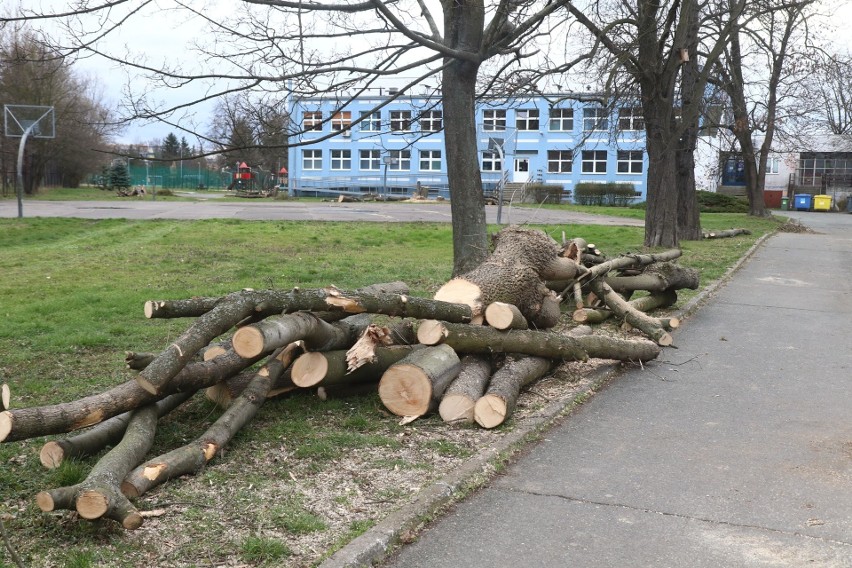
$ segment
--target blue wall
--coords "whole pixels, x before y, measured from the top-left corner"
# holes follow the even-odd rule
[[[579,182],[609,182],[632,183],[643,199],[646,192],[647,156],[644,150],[644,133],[641,117],[627,109],[603,110],[596,103],[577,100],[567,95],[494,102],[479,106],[477,115],[480,167],[487,192],[505,172],[510,181],[523,181],[529,178],[546,183],[563,185],[570,192]],[[403,96],[379,109],[379,121],[355,123],[363,113],[368,113],[377,105],[387,101],[387,97],[368,96],[342,106],[338,99],[316,98],[295,100],[291,113],[296,127],[301,128],[314,122],[319,129],[292,136],[290,141],[308,143],[289,149],[290,188],[303,191],[313,188],[360,192],[410,193],[418,181],[432,189],[432,193],[447,197],[446,158],[442,131],[428,132],[428,119],[441,112],[440,100],[414,96]],[[504,156],[501,164],[494,144],[501,144]],[[598,118],[586,117],[586,112],[599,113]],[[340,128],[349,132],[329,137]],[[339,107],[350,114],[334,115]],[[563,101],[551,106],[547,99]],[[411,121],[410,127],[403,124],[408,116]]]

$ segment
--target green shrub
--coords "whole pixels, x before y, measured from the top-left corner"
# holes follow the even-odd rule
[[[563,185],[559,184],[554,184],[535,183],[526,185],[524,197],[524,202],[543,203],[560,203],[562,199],[570,197],[570,190],[566,191]]]
[[[637,198],[637,193],[633,184],[612,182],[606,183],[594,183],[584,182],[576,185],[574,193],[574,199],[576,203],[582,205],[605,206],[616,206],[625,207],[630,205]]]
[[[718,193],[703,191],[697,191],[699,211],[707,213],[747,213],[749,209],[748,201],[743,198]]]
[[[162,189],[156,190],[156,195],[165,197],[169,196],[173,196],[176,194],[170,189],[164,189],[166,188]]]

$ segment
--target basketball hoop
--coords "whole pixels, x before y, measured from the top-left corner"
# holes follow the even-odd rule
[[[18,217],[23,218],[22,196],[23,192],[23,161],[26,142],[29,137],[48,139],[55,138],[55,116],[54,107],[50,106],[26,105],[4,105],[4,134],[8,137],[20,137],[17,165],[17,179]]]

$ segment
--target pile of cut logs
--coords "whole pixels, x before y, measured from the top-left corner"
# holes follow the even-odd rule
[[[350,292],[337,289],[243,290],[222,297],[146,302],[147,318],[196,318],[180,336],[160,353],[129,353],[125,362],[139,374],[112,389],[75,401],[42,407],[9,409],[10,390],[3,384],[0,443],[81,430],[78,434],[46,442],[41,451],[41,463],[53,469],[65,459],[92,455],[111,446],[82,483],[41,492],[35,498],[41,510],[74,509],[85,519],[111,518],[130,530],[141,526],[143,518],[130,501],[169,479],[200,471],[256,413],[267,398],[298,389],[312,388],[323,398],[376,390],[387,409],[407,421],[437,411],[444,420],[474,422],[491,429],[510,417],[522,388],[551,371],[558,362],[596,358],[638,362],[653,360],[672,339],[669,331],[678,325],[677,319],[652,317],[646,312],[675,304],[678,288],[698,288],[698,274],[673,262],[680,250],[606,258],[592,245],[578,238],[560,244],[541,231],[511,226],[494,235],[492,254],[479,267],[444,284],[432,299],[410,296],[404,283],[378,284]],[[159,419],[201,390],[225,409],[217,421],[193,443],[146,461]],[[593,334],[588,325],[577,325],[565,332],[555,332],[564,305],[571,305],[576,323],[589,325],[614,316],[647,337]],[[649,293],[631,300],[638,289]]]

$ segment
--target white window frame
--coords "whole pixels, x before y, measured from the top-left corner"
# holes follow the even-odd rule
[[[616,172],[619,174],[642,174],[644,171],[644,165],[643,152],[639,150],[628,151],[622,150],[617,151],[617,167]]]
[[[536,108],[531,109],[517,109],[515,112],[515,125],[518,131],[540,131],[540,111]]]
[[[322,131],[322,111],[303,111],[303,130],[308,131]]]
[[[607,131],[609,128],[609,120],[607,110],[603,107],[585,107],[583,110],[583,130],[586,132]]]
[[[392,160],[388,167],[390,171],[411,171],[411,151],[406,149],[407,150],[390,150],[388,153]]]
[[[429,110],[423,112],[420,117],[420,130],[423,132],[437,132],[443,129],[443,112],[440,110]]]
[[[420,150],[419,167],[420,171],[441,171],[442,167],[442,154],[441,150]]]
[[[408,132],[412,130],[412,112],[409,110],[390,110],[390,130],[394,132]]]
[[[485,109],[483,112],[483,131],[499,131],[501,132],[506,130],[506,109]]]
[[[330,169],[334,171],[348,171],[352,169],[351,149],[330,149]]]
[[[548,173],[554,173],[558,174],[565,173],[573,173],[573,152],[570,150],[547,150],[547,169]]]
[[[779,157],[769,157],[767,160],[767,174],[779,174],[780,170],[781,158]]]
[[[380,171],[381,167],[381,151],[378,149],[361,149],[359,152],[359,169],[362,171]],[[364,167],[365,163],[366,163],[368,167]]]
[[[360,130],[364,132],[381,132],[381,113],[377,111],[373,112],[368,112],[362,111],[361,114]]]
[[[551,108],[549,116],[549,130],[553,132],[572,132],[574,129],[574,108]]]
[[[502,162],[499,154],[495,151],[486,151],[482,153],[482,165],[481,167],[482,171],[493,172],[499,172],[503,170]]]
[[[620,131],[645,131],[644,117],[642,113],[642,109],[638,107],[623,107],[619,109],[618,124]]]
[[[331,131],[339,131],[348,130],[351,125],[351,111],[338,111],[332,115],[331,122]]]
[[[322,149],[302,149],[302,171],[322,171]]]
[[[602,175],[607,173],[607,150],[583,150],[581,156],[581,172],[585,174]]]

